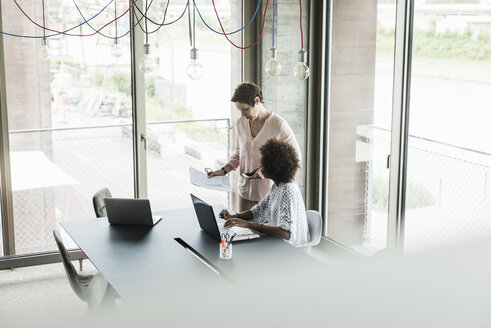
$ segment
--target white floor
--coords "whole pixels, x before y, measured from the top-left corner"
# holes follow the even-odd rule
[[[69,322],[82,322],[87,316],[87,304],[79,299],[70,286],[62,264],[56,263],[44,265],[20,268],[12,270],[0,270],[0,327],[4,328],[19,327],[44,327],[52,324],[56,325],[70,326]],[[83,273],[92,273],[96,270],[89,261],[83,260]],[[78,269],[78,260],[73,264]]]

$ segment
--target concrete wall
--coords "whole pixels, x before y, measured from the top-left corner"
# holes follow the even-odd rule
[[[4,36],[4,41],[6,68],[7,95],[9,123],[9,130],[32,129],[51,127],[51,106],[49,61],[40,60],[38,52],[42,45],[41,39],[23,39],[14,37]],[[14,2],[2,2],[3,30],[22,35],[42,35],[41,29],[27,21],[19,22],[20,13]],[[37,134],[27,134],[16,138],[15,142],[11,142],[11,150],[46,150],[50,153],[51,136],[48,132],[41,135]],[[42,21],[42,9],[40,1],[22,3],[28,13],[35,13],[33,19],[37,21]]]
[[[356,162],[356,141],[358,137],[356,131],[357,126],[373,123],[376,34],[377,0],[333,0],[331,64],[331,92],[329,101],[330,109],[329,115],[330,123],[328,130],[329,135],[328,202],[328,223],[329,237],[348,245],[362,244],[363,238],[365,215],[365,178],[367,162]]]
[[[298,60],[298,52],[301,47],[299,24],[299,0],[280,0],[276,2],[275,42],[277,50],[277,57],[283,68],[278,76],[269,76],[265,71],[265,65],[271,57],[272,37],[273,1],[269,1],[263,37],[257,46],[242,51],[244,55],[252,56],[259,52],[261,67],[256,68],[260,73],[257,81],[249,81],[259,84],[263,91],[264,101],[264,106],[284,118],[293,130],[299,143],[302,153],[302,161],[301,168],[297,173],[296,180],[305,197],[304,161],[306,148],[305,136],[307,101],[307,82],[295,79],[293,75],[293,69]],[[309,0],[302,1],[303,9],[304,48],[308,48],[308,16]],[[253,42],[259,37],[262,23],[262,13],[264,13],[265,1],[263,1],[257,17],[259,26]],[[231,112],[232,125],[240,114],[232,103]],[[255,11],[255,6],[250,6],[250,12],[244,14],[245,24],[249,21]],[[231,198],[231,208],[238,210],[237,196],[234,192]],[[237,81],[233,75],[231,96],[236,86],[243,81]],[[237,175],[232,172],[231,177],[233,186],[237,185]],[[232,49],[232,58],[241,58],[237,50]],[[235,134],[232,132],[231,147],[233,152],[235,144]],[[232,65],[238,65],[239,61],[233,61]]]
[[[263,91],[265,107],[284,118],[293,130],[299,143],[302,153],[302,161],[301,168],[297,173],[296,179],[305,198],[305,179],[304,175],[306,142],[307,81],[297,80],[293,75],[293,69],[298,61],[298,52],[301,48],[300,29],[299,0],[280,0],[276,1],[275,44],[277,51],[277,60],[282,64],[281,73],[277,76],[271,76],[267,74],[264,68],[271,57],[272,39],[273,2],[269,1],[263,38],[261,42],[261,49],[262,71],[261,86]],[[309,0],[302,1],[304,48],[308,49]],[[261,8],[264,12],[265,1]]]

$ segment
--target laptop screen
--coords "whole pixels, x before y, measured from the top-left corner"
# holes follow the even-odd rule
[[[220,234],[212,207],[208,204],[195,196],[191,194],[193,204],[201,229],[208,233],[214,238],[220,242]]]

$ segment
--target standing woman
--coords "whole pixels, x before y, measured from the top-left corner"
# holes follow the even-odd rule
[[[239,211],[247,211],[264,198],[273,184],[272,180],[264,178],[261,169],[260,161],[261,159],[260,148],[268,139],[275,138],[280,141],[284,141],[292,145],[300,158],[300,149],[298,143],[292,130],[284,119],[264,107],[262,90],[254,83],[246,82],[239,85],[236,89],[231,100],[241,113],[241,117],[236,121],[236,145],[235,152],[231,157],[228,163],[219,170],[208,172],[208,177],[219,176],[225,175],[231,171],[239,168]],[[250,178],[243,177],[243,173],[253,173]]]

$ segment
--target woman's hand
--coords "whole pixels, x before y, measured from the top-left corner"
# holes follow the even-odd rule
[[[244,228],[250,228],[250,222],[248,221],[236,218],[230,218],[225,222],[224,227],[230,228],[231,227],[236,226]]]
[[[222,219],[228,220],[234,217],[234,216],[230,214],[227,210],[222,210],[219,214],[219,218],[224,218]]]
[[[262,168],[260,167],[258,168],[256,168],[253,172],[252,170],[253,175],[249,178],[252,179],[263,179],[265,178],[263,174],[262,173]]]
[[[220,170],[213,171],[210,169],[206,168],[205,171],[209,179],[210,178],[216,176],[224,176],[225,174],[225,172],[224,171],[220,169]]]

